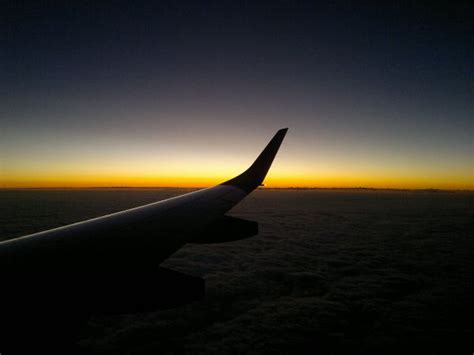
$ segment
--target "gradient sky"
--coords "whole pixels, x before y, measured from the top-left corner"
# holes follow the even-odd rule
[[[194,1],[162,2],[158,5],[135,2],[85,2],[75,5],[37,2],[6,5],[3,11],[0,79],[0,187],[97,186],[209,186],[238,174],[250,164],[278,128],[289,127],[289,132],[266,182],[267,186],[372,187],[474,189],[474,32],[472,7],[468,5],[427,7],[420,5],[375,6],[376,2],[356,6],[343,2],[315,6],[307,2],[275,1],[263,3],[227,1],[205,2]]]

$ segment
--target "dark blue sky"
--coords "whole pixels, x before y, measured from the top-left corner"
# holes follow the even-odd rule
[[[284,180],[305,185],[344,185],[472,187],[474,95],[473,7],[468,5],[377,5],[376,1],[351,6],[347,1],[328,4],[286,1],[258,2],[217,1],[213,2],[182,1],[154,4],[135,2],[32,3],[8,4],[4,13],[1,75],[2,157],[8,187],[21,177],[35,185],[34,173],[40,186],[48,169],[38,167],[38,161],[46,161],[48,168],[67,176],[105,164],[110,167],[97,174],[111,175],[118,171],[121,159],[142,159],[136,171],[158,176],[166,170],[172,177],[193,172],[165,169],[173,160],[213,161],[240,148],[241,157],[232,157],[230,163],[246,164],[276,128],[290,126],[289,146],[276,172],[275,181],[282,186]],[[151,162],[162,168],[145,172],[139,169]],[[196,148],[200,156],[188,156]],[[215,173],[211,167],[201,173]],[[228,174],[224,168],[217,176]]]

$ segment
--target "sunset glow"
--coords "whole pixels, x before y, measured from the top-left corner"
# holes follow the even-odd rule
[[[136,169],[129,172],[108,166],[109,170],[98,167],[94,173],[94,168],[74,171],[62,170],[57,168],[51,173],[44,171],[31,171],[25,170],[5,173],[2,178],[2,188],[54,188],[58,187],[75,188],[108,187],[206,187],[220,183],[236,175],[245,169],[245,165],[239,164],[235,166],[222,167],[218,170],[208,168],[198,171],[191,169],[179,169],[173,168],[168,170],[156,168],[157,172]],[[267,188],[308,187],[332,188],[337,187],[345,188],[358,187],[389,188],[418,189],[432,188],[447,189],[474,189],[473,176],[468,173],[464,175],[446,174],[426,175],[422,172],[405,172],[385,170],[377,173],[358,171],[347,172],[335,170],[330,172],[322,170],[306,171],[299,172],[285,169],[284,161],[277,161],[267,177],[265,184]]]
[[[39,7],[33,16],[20,13],[7,24],[9,36],[3,56],[0,104],[0,188],[37,187],[96,187],[209,186],[233,177],[247,168],[277,129],[289,126],[288,135],[266,181],[267,187],[352,187],[474,189],[474,112],[472,92],[472,55],[463,36],[440,36],[436,27],[420,27],[414,23],[379,17],[369,8],[358,7],[347,13],[343,7],[318,5],[313,10],[277,4],[270,17],[260,6],[229,9],[216,4],[204,13],[190,2],[182,12],[145,4],[143,8],[104,6]]]

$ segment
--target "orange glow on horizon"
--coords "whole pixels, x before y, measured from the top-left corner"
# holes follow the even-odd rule
[[[143,156],[120,154],[108,155],[49,156],[49,161],[45,159],[34,159],[28,156],[8,162],[0,168],[0,188],[61,188],[126,187],[136,188],[155,187],[209,187],[226,181],[241,173],[252,163],[255,153],[246,153],[247,157],[229,154],[216,155],[205,150],[196,157],[186,153],[175,153]],[[265,181],[266,187],[285,188],[291,187],[310,188],[348,188],[357,187],[378,188],[474,190],[474,170],[463,164],[448,166],[440,168],[433,164],[422,165],[409,161],[397,164],[393,162],[382,164],[370,157],[344,160],[339,156],[322,155],[315,161],[305,158],[300,158],[296,152],[292,152],[289,146],[280,152],[273,164]]]
[[[10,176],[1,179],[0,188],[64,188],[125,187],[136,188],[159,187],[178,187],[189,188],[194,187],[198,188],[212,186],[223,182],[236,175],[234,174],[227,175],[223,174],[195,176],[186,174],[161,176],[149,175],[101,174],[94,175],[82,174],[61,174],[49,175],[43,174],[41,175],[26,175]],[[369,175],[333,175],[321,174],[320,176],[275,174],[270,173],[265,182],[267,188],[288,188],[292,187],[301,188],[347,188],[356,187],[379,188],[424,189],[429,188],[453,190],[474,190],[474,182],[468,177],[461,177],[457,179],[438,177],[426,178],[414,176],[381,176],[373,177]]]

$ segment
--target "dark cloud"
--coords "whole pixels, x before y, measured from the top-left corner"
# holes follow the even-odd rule
[[[180,308],[145,314],[93,318],[81,337],[80,343],[87,351],[106,354],[193,353],[262,353],[291,352],[332,353],[438,353],[472,351],[474,303],[472,281],[474,274],[473,250],[474,211],[472,207],[473,195],[456,193],[363,192],[264,190],[253,194],[233,211],[233,215],[258,221],[261,228],[260,235],[250,239],[218,245],[187,245],[165,263],[165,267],[205,278],[208,292],[203,300]],[[122,191],[69,192],[77,199],[85,198],[77,204],[95,206],[91,201],[105,201],[96,205],[95,213],[126,205],[119,199],[107,200],[112,194],[134,203],[168,195],[174,191],[128,190]]]

